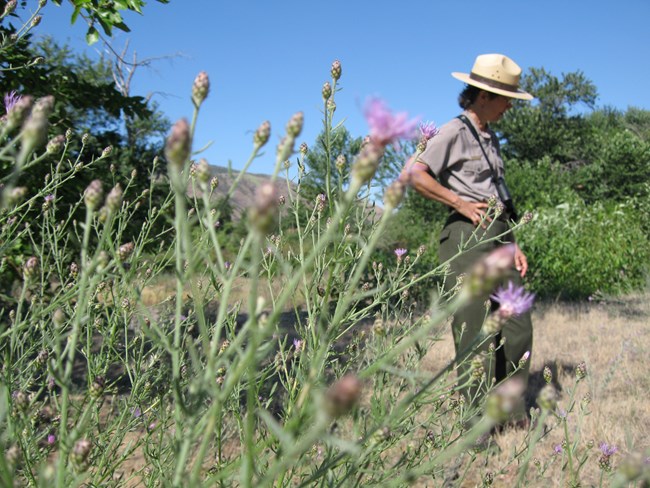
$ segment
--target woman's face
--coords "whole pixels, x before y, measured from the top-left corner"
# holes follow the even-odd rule
[[[512,107],[511,98],[502,95],[498,95],[493,98],[486,97],[486,101],[484,107],[484,111],[487,122],[495,122],[499,120],[503,115],[506,111]]]

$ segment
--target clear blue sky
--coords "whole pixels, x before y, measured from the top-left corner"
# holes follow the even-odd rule
[[[650,14],[649,0],[602,1],[553,0],[451,1],[417,0],[400,2],[355,0],[322,2],[303,0],[172,0],[167,6],[150,0],[141,15],[129,12],[124,19],[133,31],[127,35],[117,30],[111,44],[120,52],[127,40],[140,59],[180,56],[155,62],[150,70],[143,68],[135,75],[132,95],[152,94],[171,121],[191,116],[190,88],[198,71],[207,71],[213,88],[200,113],[195,149],[213,141],[213,145],[202,155],[212,164],[225,166],[230,159],[234,168],[241,168],[251,151],[252,132],[265,119],[272,123],[272,136],[264,156],[255,161],[249,171],[269,174],[273,169],[276,146],[288,119],[296,110],[305,112],[305,128],[299,140],[312,144],[321,128],[321,85],[329,79],[329,67],[338,58],[344,68],[334,121],[346,120],[346,126],[354,136],[364,136],[367,130],[361,108],[368,95],[382,96],[392,108],[441,124],[458,114],[456,99],[462,84],[450,76],[451,71],[469,72],[477,53],[501,52],[511,57],[524,68],[543,67],[555,75],[580,70],[596,85],[599,94],[598,105],[626,110],[630,105],[650,110],[650,30],[647,25]],[[84,40],[85,28],[82,19],[70,26],[71,7],[49,4],[36,34],[49,35],[91,55],[105,48],[100,43],[88,48]]]

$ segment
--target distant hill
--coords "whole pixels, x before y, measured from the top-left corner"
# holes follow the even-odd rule
[[[251,205],[257,188],[264,183],[271,181],[271,175],[258,174],[252,173],[245,173],[238,183],[237,187],[231,196],[230,203],[233,209],[233,219],[239,219],[245,210]],[[225,196],[240,172],[235,170],[230,171],[226,167],[210,165],[211,177],[217,176],[218,180],[218,186],[212,194],[212,198],[215,199]],[[283,175],[274,182],[278,196],[283,195],[289,200],[288,195],[289,191],[294,191],[294,185],[291,183],[291,190],[288,189],[287,182]],[[188,195],[193,196],[191,182],[188,191]],[[201,190],[196,188],[197,196],[201,195]]]

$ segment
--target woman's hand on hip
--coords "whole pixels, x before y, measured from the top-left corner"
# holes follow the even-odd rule
[[[470,219],[475,226],[482,225],[483,229],[487,227],[486,223],[490,223],[492,219],[487,215],[486,210],[488,208],[488,204],[484,202],[471,202],[460,199],[455,207],[455,208],[460,214]]]

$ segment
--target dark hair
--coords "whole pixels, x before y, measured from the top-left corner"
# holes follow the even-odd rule
[[[475,86],[467,84],[464,88],[460,94],[458,98],[458,102],[460,107],[465,110],[473,104],[481,91],[485,91],[488,95],[490,99],[497,98],[498,94],[484,90]]]

